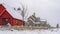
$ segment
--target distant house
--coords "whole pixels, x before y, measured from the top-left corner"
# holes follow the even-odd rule
[[[35,16],[35,12],[33,15],[28,18],[28,21],[29,25],[34,26],[40,26],[40,18],[38,18]]]
[[[47,21],[45,19],[41,19],[41,21],[40,19],[41,25],[47,25]]]
[[[7,9],[6,8],[4,5],[0,4],[0,25],[7,25],[8,23],[12,26],[18,25],[19,26],[23,25],[23,21],[20,19],[18,19],[18,15],[19,16],[17,12],[13,12],[12,8],[11,10],[12,10],[11,12],[9,7],[9,10]],[[17,14],[16,15],[16,13],[17,13]],[[16,19],[16,17],[17,17],[17,18]]]
[[[49,27],[51,26],[48,24],[47,25],[47,20],[43,19],[39,19],[41,18],[35,16],[35,13],[27,19],[29,20],[27,21],[29,26],[41,26],[46,27],[44,26]]]

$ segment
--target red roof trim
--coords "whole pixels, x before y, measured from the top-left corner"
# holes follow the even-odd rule
[[[0,5],[0,16],[5,12],[6,8],[1,4]]]
[[[5,9],[1,12],[0,17],[5,11]]]

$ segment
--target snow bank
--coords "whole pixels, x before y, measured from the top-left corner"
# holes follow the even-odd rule
[[[59,34],[60,30],[56,31],[44,30],[27,30],[21,31],[13,30],[15,31],[10,31],[6,30],[8,31],[0,31],[1,34]]]

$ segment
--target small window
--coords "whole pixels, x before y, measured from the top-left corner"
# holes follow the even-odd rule
[[[22,9],[20,8],[14,8],[14,10],[20,11]]]
[[[17,10],[21,10],[19,7]]]
[[[9,19],[7,18],[3,18],[2,21],[4,22],[8,22]]]

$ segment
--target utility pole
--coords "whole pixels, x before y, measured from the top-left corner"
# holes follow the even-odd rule
[[[56,26],[58,31],[59,25],[58,23]]]

